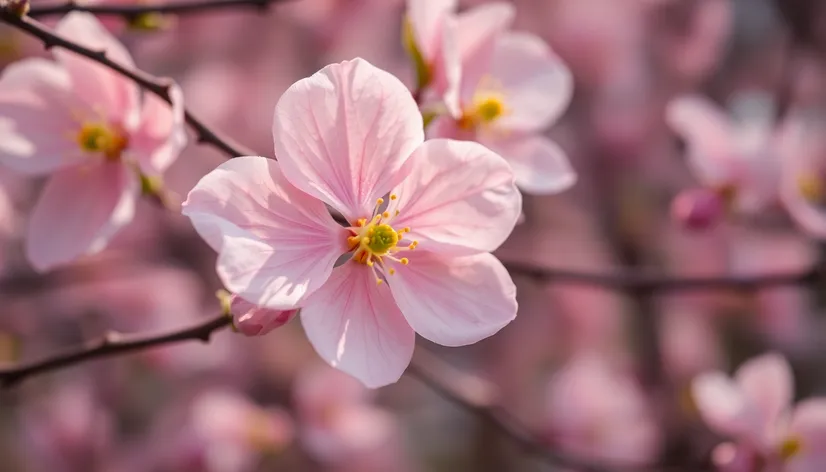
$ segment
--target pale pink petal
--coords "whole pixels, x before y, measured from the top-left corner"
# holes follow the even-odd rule
[[[398,196],[399,217],[391,221],[396,228],[411,227],[409,239],[418,240],[423,250],[465,254],[481,251],[487,252],[496,249],[509,236],[515,225],[521,210],[521,196],[514,183],[513,173],[504,159],[476,142],[439,139],[426,141],[411,157],[413,172],[392,192]]]
[[[734,378],[747,401],[753,408],[759,423],[758,427],[765,431],[771,428],[788,409],[792,400],[793,392],[793,381],[791,369],[788,363],[781,355],[772,353],[749,360],[738,369]]]
[[[411,25],[416,43],[425,61],[433,63],[439,51],[444,19],[456,11],[458,0],[407,0],[407,15]]]
[[[817,128],[820,122],[808,126],[803,118],[790,112],[790,115],[779,128],[774,138],[776,153],[782,164],[782,174],[780,192],[780,198],[789,214],[802,229],[816,238],[826,239],[826,207],[811,199],[806,198],[801,190],[801,182],[805,179],[823,172],[826,155],[826,146]]]
[[[397,382],[411,359],[414,346],[414,333],[396,305],[387,287],[377,285],[376,280],[367,266],[353,262],[347,262],[333,272],[326,284],[307,299],[300,316],[308,339],[321,357],[332,366],[355,377],[368,387],[375,388]]]
[[[666,121],[673,131],[686,141],[691,164],[699,179],[710,185],[725,183],[732,178],[731,160],[735,158],[734,128],[732,123],[721,108],[702,96],[686,96],[671,100],[666,109]]]
[[[73,95],[70,78],[63,69],[53,62],[42,59],[27,59],[5,67],[0,78],[0,162],[18,172],[29,174],[43,174],[80,163],[85,157],[74,137],[80,128],[73,115],[73,110],[83,107]]]
[[[72,79],[74,93],[87,104],[96,108],[96,113],[104,113],[103,117],[92,116],[88,118],[104,118],[123,125],[130,131],[136,125],[139,118],[139,89],[132,81],[105,66],[62,48],[56,48],[53,53],[60,63],[65,67]],[[91,49],[105,52],[108,58],[121,65],[134,68],[134,62],[125,47],[107,31],[94,15],[81,12],[71,12],[61,19],[55,29],[56,33]]]
[[[727,376],[720,372],[702,374],[693,380],[691,388],[693,397],[702,418],[710,427],[719,433],[735,436],[740,436],[746,433],[753,423],[746,399],[736,383]]]
[[[179,86],[174,85],[170,90],[171,105],[154,94],[146,93],[143,105],[140,126],[130,137],[129,147],[130,153],[134,153],[143,173],[150,175],[162,174],[178,156],[188,142],[185,128],[183,94]]]
[[[394,297],[406,319],[418,334],[435,343],[447,346],[460,346],[475,343],[496,333],[517,316],[516,289],[507,270],[493,255],[485,253],[470,256],[452,257],[415,250],[409,253],[409,264],[398,268],[395,274],[387,278]]]
[[[553,124],[562,114],[568,106],[573,95],[573,76],[565,64],[553,53],[548,45],[539,37],[528,33],[507,33],[499,37],[495,43],[490,69],[491,87],[502,87],[507,112],[493,124],[499,129],[526,132],[534,132],[544,130]]]
[[[124,226],[132,221],[139,190],[137,178],[132,171],[120,163],[106,163],[68,168],[55,173],[47,183],[31,216],[26,241],[26,255],[36,270],[45,271],[72,261],[83,255],[95,253],[103,249],[110,239]]]
[[[821,472],[826,466],[826,398],[813,398],[802,402],[797,406],[793,414],[789,430],[790,438],[801,441],[801,451],[796,455],[791,457],[786,466],[785,472]]]
[[[423,142],[423,122],[417,105],[408,90],[400,80],[360,58],[328,66],[312,76],[295,83],[284,93],[276,106],[273,129],[275,150],[285,176],[293,185],[331,205],[351,221],[371,215],[376,201],[404,178],[403,165],[415,148]]]
[[[444,104],[449,114],[454,118],[458,118],[462,115],[461,104],[462,62],[459,54],[458,37],[459,33],[457,20],[452,17],[445,20],[442,38],[442,47],[439,61],[441,69],[437,68],[437,73],[434,79],[434,87],[441,93]]]
[[[228,290],[255,304],[278,309],[290,309],[307,294],[318,288],[328,278],[336,259],[345,251],[346,231],[334,221],[321,202],[298,190],[287,182],[275,161],[261,157],[238,157],[224,163],[202,179],[189,194],[183,205],[183,214],[189,217],[198,233],[219,253],[218,273]]]
[[[253,304],[236,295],[232,295],[230,303],[230,309],[233,316],[235,328],[244,335],[249,336],[258,336],[266,334],[275,329],[282,326],[292,320],[298,312],[298,309],[282,310],[276,310],[270,309]]]
[[[458,51],[462,66],[461,88],[463,101],[470,99],[481,78],[489,71],[492,54],[497,37],[511,26],[515,17],[515,7],[511,4],[503,2],[493,2],[481,5],[457,15],[458,41]]]
[[[568,189],[576,183],[577,175],[570,163],[565,153],[556,143],[541,135],[534,135],[520,136],[508,136],[504,139],[497,139],[493,136],[480,138],[481,142],[505,158],[511,166],[518,186],[527,193],[534,194],[555,194]]]

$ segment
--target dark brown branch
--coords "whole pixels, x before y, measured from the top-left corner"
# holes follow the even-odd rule
[[[690,291],[720,291],[749,292],[769,287],[807,285],[811,285],[822,279],[826,270],[819,264],[802,271],[743,276],[666,276],[629,269],[612,273],[591,273],[582,271],[561,269],[546,269],[527,264],[507,262],[504,264],[512,274],[527,276],[537,280],[557,283],[576,284],[626,292],[647,293],[683,292]]]
[[[142,88],[170,103],[169,91],[173,84],[171,80],[157,77],[140,70],[124,66],[110,59],[105,51],[89,49],[54,33],[49,28],[35,20],[27,17],[20,17],[9,11],[0,9],[0,21],[16,28],[40,40],[46,49],[54,47],[60,47],[103,65],[130,79]],[[185,110],[186,123],[196,132],[198,142],[212,145],[230,157],[256,154],[210,128],[188,110]]]
[[[7,388],[15,385],[31,376],[71,366],[88,360],[119,355],[169,344],[192,340],[199,340],[203,342],[208,342],[213,332],[229,326],[231,322],[231,318],[223,314],[210,318],[203,322],[181,329],[169,332],[157,334],[150,334],[126,335],[115,332],[111,332],[98,339],[94,340],[79,348],[36,361],[3,368],[0,368],[0,386]]]
[[[72,0],[48,5],[39,4],[30,6],[28,15],[32,17],[39,17],[60,15],[75,11],[88,12],[96,15],[117,16],[129,19],[142,15],[155,13],[166,14],[185,14],[202,13],[222,9],[253,9],[261,11],[265,10],[272,4],[283,0],[208,0],[176,1],[154,4],[139,3],[133,4],[79,4]]]

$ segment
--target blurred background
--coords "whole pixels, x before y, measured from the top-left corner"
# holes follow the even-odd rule
[[[686,93],[704,93],[724,107],[741,94],[759,92],[776,99],[779,114],[795,105],[823,113],[826,95],[826,4],[820,0],[516,0],[516,28],[543,37],[572,70],[576,81],[575,97],[565,116],[548,132],[566,151],[581,178],[574,188],[560,195],[525,198],[525,219],[497,254],[506,263],[614,274],[624,266],[663,276],[737,276],[805,271],[820,260],[819,243],[796,228],[782,210],[697,224],[693,206],[673,202],[699,185],[686,165],[684,144],[663,120],[667,102]],[[248,338],[228,330],[217,333],[209,344],[191,343],[86,364],[31,379],[0,394],[0,471],[16,472],[474,471],[479,472],[556,470],[523,453],[489,425],[445,400],[412,377],[374,392],[323,364],[308,343],[298,321],[262,337]],[[773,349],[787,355],[795,370],[798,397],[826,394],[826,333],[819,285],[766,288],[742,293],[716,290],[660,293],[620,291],[557,280],[543,281],[514,271],[520,309],[517,319],[494,337],[467,348],[448,349],[419,342],[445,363],[477,378],[465,386],[510,412],[549,446],[600,462],[687,464],[679,470],[700,470],[718,439],[699,419],[687,387],[698,373],[713,369],[730,371],[747,358]],[[414,75],[400,42],[403,0],[294,0],[275,3],[267,12],[223,10],[190,16],[153,18],[159,29],[108,19],[144,71],[173,77],[182,85],[188,106],[208,123],[263,155],[272,155],[271,122],[275,101],[289,85],[330,63],[361,56],[412,85]],[[34,275],[21,253],[21,235],[42,182],[0,172],[0,363],[32,359],[80,344],[111,329],[127,332],[173,329],[219,313],[214,252],[197,236],[185,218],[143,201],[136,219],[105,252],[44,276]],[[166,174],[167,186],[181,196],[224,159],[215,150],[192,144]],[[0,30],[0,61],[7,64],[24,57],[43,55],[40,44],[5,27]]]

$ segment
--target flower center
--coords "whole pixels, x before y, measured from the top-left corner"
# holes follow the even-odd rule
[[[82,126],[76,137],[76,141],[82,150],[91,153],[101,153],[108,160],[115,161],[119,159],[122,153],[128,146],[128,138],[118,127],[99,122],[86,122]]]
[[[465,110],[458,121],[459,127],[466,130],[470,130],[480,125],[491,124],[507,112],[507,108],[505,104],[504,95],[500,93],[487,93],[483,94],[479,94],[474,98],[472,106]]]
[[[348,228],[350,235],[347,239],[348,249],[354,252],[353,261],[370,267],[373,271],[378,285],[383,282],[376,267],[380,269],[384,275],[395,275],[396,269],[390,266],[391,261],[406,266],[409,262],[407,258],[396,258],[394,254],[403,251],[415,249],[419,242],[413,240],[405,244],[401,244],[405,234],[411,231],[408,227],[397,230],[390,224],[393,218],[399,214],[398,210],[391,212],[387,210],[379,214],[379,209],[385,202],[383,198],[378,198],[373,217],[369,220],[360,218],[353,227]],[[397,200],[397,195],[390,195],[391,204]]]
[[[780,456],[783,460],[787,460],[799,454],[803,448],[803,444],[801,439],[796,436],[790,436],[780,443],[779,447],[778,452]]]
[[[798,190],[803,198],[812,203],[818,204],[822,204],[826,203],[826,183],[823,177],[817,174],[805,174],[798,177],[797,182]]]

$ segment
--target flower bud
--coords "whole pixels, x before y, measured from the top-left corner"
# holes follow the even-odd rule
[[[232,295],[230,301],[230,311],[233,317],[235,327],[238,331],[247,336],[256,336],[263,335],[287,323],[298,313],[298,309],[284,310],[278,310],[261,307],[253,304],[236,295]]]
[[[700,231],[708,229],[719,221],[725,210],[725,203],[721,195],[710,189],[700,188],[687,190],[682,192],[676,196],[672,203],[671,210],[672,217],[685,228],[694,231]]]

